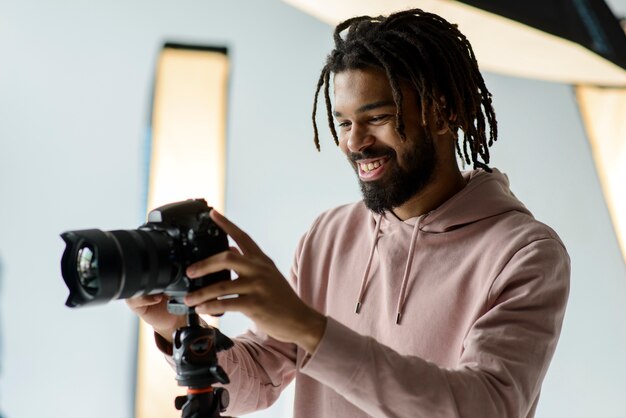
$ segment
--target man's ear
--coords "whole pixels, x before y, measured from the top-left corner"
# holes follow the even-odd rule
[[[450,129],[449,125],[446,121],[441,118],[437,118],[436,127],[436,134],[439,135],[443,135],[449,131],[450,131]]]
[[[434,111],[436,122],[436,133],[439,135],[443,135],[448,131],[453,132],[452,126],[453,127],[457,119],[457,115],[456,112],[448,110],[446,101],[445,96],[441,95],[439,99],[438,109]]]

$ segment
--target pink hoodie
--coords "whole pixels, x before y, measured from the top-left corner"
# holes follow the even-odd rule
[[[295,376],[295,418],[363,417],[467,417],[476,418],[533,417],[542,382],[556,346],[568,296],[570,263],[564,246],[552,229],[536,221],[527,209],[511,194],[506,177],[495,169],[492,174],[480,170],[464,173],[469,185],[434,211],[402,222],[389,213],[382,216],[372,214],[361,202],[340,207],[322,214],[299,243],[291,276],[292,284],[304,301],[329,317],[327,329],[316,351],[309,356],[295,345],[280,343],[255,330],[238,337],[234,348],[220,354],[219,361],[233,381],[227,387],[231,396],[231,407],[226,413],[235,415],[269,406]]]

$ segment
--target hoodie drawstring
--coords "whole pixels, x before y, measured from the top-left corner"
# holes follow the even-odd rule
[[[415,224],[412,235],[404,273],[403,275],[397,307],[396,324],[400,323],[403,311],[406,298],[406,290],[413,260],[415,247],[420,224],[420,219]]]
[[[356,308],[355,312],[358,314],[360,312],[362,301],[367,285],[369,277],[369,272],[370,270],[374,252],[376,247],[379,236],[380,229],[383,215],[381,214],[378,219],[375,231],[372,246],[369,255],[364,274],[362,279],[361,286],[359,294],[357,301]]]
[[[406,299],[406,290],[410,274],[420,223],[418,219],[413,229],[410,245],[399,294],[396,312],[396,324],[400,324]],[[376,248],[379,237],[383,214],[379,216],[375,231],[374,237],[362,280],[359,295],[357,301],[355,313],[359,314],[360,312],[366,288],[369,281],[369,274],[373,258],[373,255]]]

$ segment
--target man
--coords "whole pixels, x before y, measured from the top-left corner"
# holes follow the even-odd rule
[[[323,90],[332,135],[358,174],[364,201],[330,210],[319,217],[299,243],[289,283],[250,237],[223,216],[212,211],[212,219],[232,237],[240,248],[215,255],[190,267],[187,273],[192,278],[224,269],[236,271],[238,279],[204,288],[186,296],[186,303],[202,314],[240,311],[254,321],[255,329],[236,339],[235,347],[220,354],[219,361],[230,377],[231,415],[268,407],[290,381],[296,377],[295,417],[534,417],[541,385],[558,340],[568,294],[569,258],[556,233],[536,220],[512,194],[505,176],[489,166],[489,147],[498,136],[491,101],[468,41],[455,27],[438,16],[412,9],[385,17],[358,17],[342,23],[335,29],[335,48],[329,55],[318,84],[315,101]],[[159,346],[166,354],[171,348],[171,334],[182,320],[166,313],[163,296],[129,299],[130,307],[155,329]],[[454,152],[474,166],[474,171],[460,172]],[[332,74],[334,85],[334,109],[329,94]],[[319,147],[314,111],[315,144]]]

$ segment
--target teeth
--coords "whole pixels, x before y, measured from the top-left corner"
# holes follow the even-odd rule
[[[375,161],[365,164],[360,164],[360,167],[362,171],[367,172],[371,171],[381,166],[382,165],[379,161]]]

